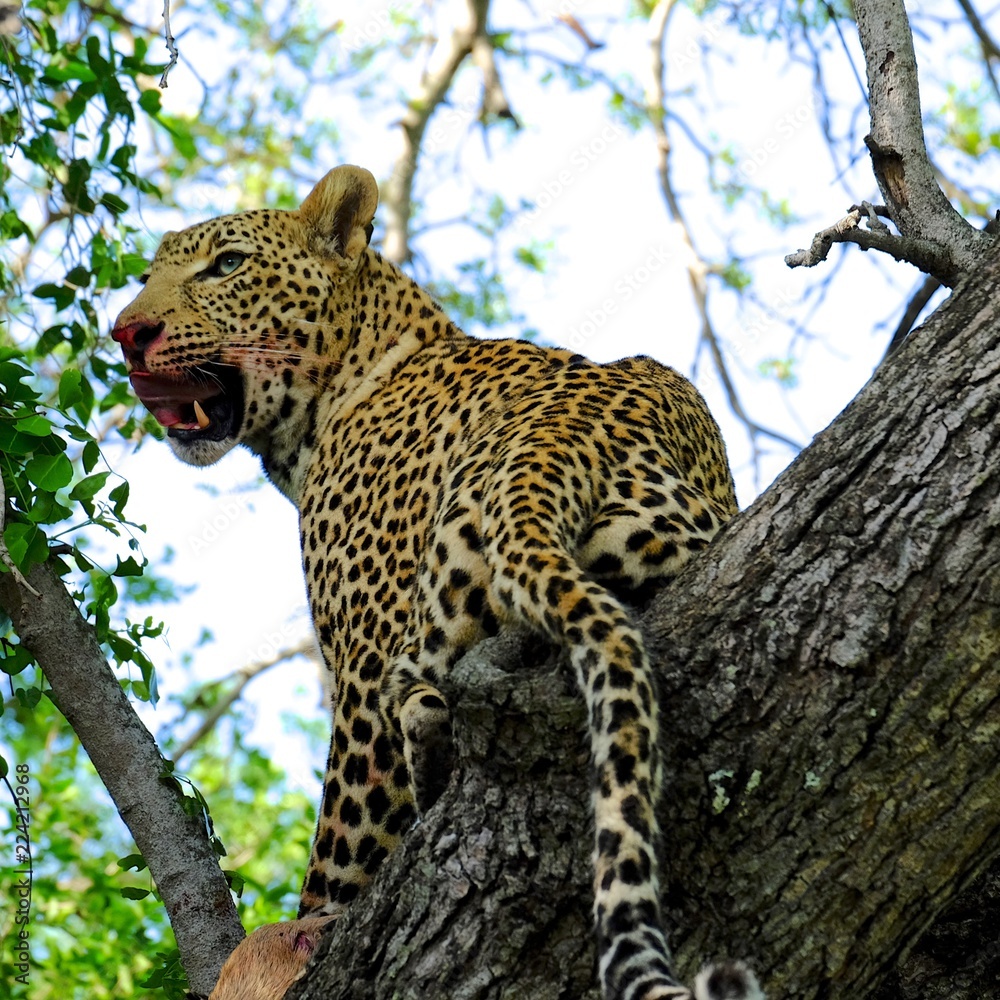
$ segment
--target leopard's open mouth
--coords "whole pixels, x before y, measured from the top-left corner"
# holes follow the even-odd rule
[[[182,441],[206,439],[216,441],[235,436],[242,419],[243,401],[243,379],[232,366],[204,364],[185,378],[181,378],[143,371],[132,371],[130,380],[136,395],[172,438]]]

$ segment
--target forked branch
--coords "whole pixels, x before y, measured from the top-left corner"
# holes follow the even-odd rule
[[[858,28],[866,62],[872,132],[866,138],[875,177],[898,235],[886,229],[859,229],[862,214],[854,210],[843,220],[817,234],[810,248],[785,257],[788,266],[811,266],[824,259],[833,242],[853,242],[865,249],[877,249],[916,266],[950,288],[980,267],[984,254],[996,244],[993,235],[974,228],[955,210],[939,186],[924,143],[915,54],[909,24],[902,0],[859,0],[855,5]]]
[[[385,211],[385,231],[382,248],[384,256],[397,263],[403,263],[411,257],[410,239],[413,187],[427,127],[433,114],[444,101],[461,66],[471,56],[483,76],[483,95],[479,118],[485,122],[492,118],[514,118],[502,87],[494,56],[494,47],[488,31],[490,0],[468,0],[469,18],[467,25],[454,31],[450,39],[436,46],[432,65],[425,71],[418,91],[411,98],[399,123],[403,134],[403,148],[383,189],[382,200]]]

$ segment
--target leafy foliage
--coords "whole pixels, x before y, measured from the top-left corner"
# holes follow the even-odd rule
[[[21,995],[37,1000],[106,1000],[131,997],[147,987],[172,1000],[183,997],[187,985],[178,963],[172,933],[144,864],[121,825],[113,806],[69,726],[46,697],[34,705],[10,704],[3,725],[10,762],[29,763],[30,773],[32,851],[34,860],[30,992],[16,989],[13,954],[10,944],[16,906],[5,894],[12,890],[8,879],[0,896],[0,975]],[[236,726],[227,738],[215,733],[188,775],[198,789],[198,801],[212,800],[215,823],[226,828],[229,853],[223,866],[233,870],[243,919],[250,926],[281,919],[294,909],[301,864],[311,833],[313,803],[301,792],[281,792],[286,778],[259,750],[245,745]],[[5,830],[13,829],[13,809],[8,802],[3,811]]]
[[[130,622],[121,609],[171,592],[148,567],[140,545],[141,527],[127,520],[128,484],[113,472],[104,459],[103,438],[110,431],[128,440],[161,433],[153,420],[133,410],[124,366],[105,338],[107,297],[145,269],[141,232],[122,217],[129,207],[161,197],[150,170],[136,168],[135,132],[139,122],[169,138],[174,151],[163,176],[171,182],[190,169],[198,143],[185,123],[166,116],[148,78],[163,68],[147,60],[149,36],[112,7],[96,10],[72,3],[39,2],[27,10],[18,36],[0,36],[0,59],[7,84],[0,107],[0,242],[0,463],[4,495],[3,540],[12,562],[23,572],[49,558],[65,577],[110,660],[123,670],[123,685],[142,702],[157,702],[155,665],[143,645],[161,634],[163,626],[147,615]],[[5,675],[3,762],[30,765],[34,878],[32,902],[30,995],[34,997],[131,997],[143,986],[168,997],[182,997],[186,986],[166,917],[144,866],[72,732],[44,694],[45,681],[0,613],[0,669]],[[217,767],[197,767],[202,784],[177,776],[193,808],[201,810],[237,774],[243,794],[223,816],[250,803],[250,812],[233,818],[233,830],[245,832],[248,815],[302,855],[309,808],[299,793],[271,800],[284,776],[235,738],[218,751]],[[295,883],[281,855],[249,867],[248,904],[260,920],[277,919]],[[0,976],[22,994],[15,977],[13,948],[0,948]],[[14,905],[3,906],[0,940],[14,933]]]
[[[348,26],[328,17],[321,5],[196,0],[184,9],[199,35],[190,47],[214,58],[181,62],[196,96],[170,111],[156,82],[165,67],[159,33],[135,22],[131,4],[31,0],[16,34],[0,36],[0,297],[0,470],[3,486],[3,545],[21,571],[51,558],[136,702],[156,704],[159,684],[149,642],[164,630],[145,605],[169,598],[176,588],[142,555],[142,527],[128,520],[129,486],[106,461],[109,438],[137,442],[163,433],[153,419],[134,408],[123,364],[106,335],[117,294],[144,270],[158,228],[195,215],[252,206],[293,207],[306,182],[338,160],[341,140],[360,121],[366,137],[395,127],[428,62],[432,39],[451,34],[435,5],[394,4]],[[706,127],[705,98],[715,68],[733,47],[718,39],[773,40],[813,67],[817,88],[815,115],[839,167],[837,140],[858,149],[858,107],[838,110],[823,86],[831,65],[852,56],[842,40],[852,17],[849,3],[741,4],[699,1],[677,15],[699,18],[692,40],[668,59],[674,96],[667,111],[649,105],[639,71],[627,62],[601,61],[606,39],[622,26],[643,32],[658,6],[643,0],[597,20],[591,40],[512,5],[494,4],[493,50],[501,68],[533,93],[574,99],[599,90],[625,135],[665,124],[689,165],[684,184],[703,178],[714,202],[704,225],[706,274],[736,310],[752,298],[752,254],[737,245],[748,222],[766,221],[779,231],[798,220],[786,196],[766,190],[757,171],[814,116],[812,104],[775,120],[757,148],[741,150]],[[31,762],[36,857],[32,997],[126,997],[145,987],[174,998],[184,990],[171,935],[149,877],[73,736],[45,695],[45,682],[0,611],[0,669],[4,686],[1,773],[12,763]],[[493,135],[515,144],[520,133],[510,120],[487,132],[476,92],[460,90],[425,137],[414,203],[415,270],[466,328],[519,333],[522,316],[512,284],[551,271],[555,242],[536,226],[533,200],[485,195],[463,178],[467,198],[457,219],[442,212],[434,196],[458,178],[457,162],[479,138],[487,160]],[[193,810],[211,809],[246,924],[263,923],[291,913],[308,845],[313,802],[293,790],[270,759],[243,739],[238,711],[236,725],[220,727],[172,775]],[[987,215],[996,195],[985,174],[1000,145],[995,96],[973,73],[973,83],[944,81],[930,128],[965,185],[953,194],[967,215]],[[800,381],[800,337],[786,355],[744,366],[786,389]],[[185,713],[208,711],[218,691],[196,687],[178,697]],[[434,256],[425,247],[444,223],[468,237]],[[10,948],[0,948],[0,973],[11,983]],[[532,108],[514,108],[530,128]],[[529,215],[532,233],[512,232]],[[609,259],[622,251],[618,245],[599,248]]]

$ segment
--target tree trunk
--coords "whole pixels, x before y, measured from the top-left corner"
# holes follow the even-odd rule
[[[215,982],[224,959],[244,937],[230,889],[219,867],[204,819],[193,798],[187,800],[176,778],[168,780],[167,768],[153,737],[137,715],[100,648],[91,624],[86,621],[51,562],[32,567],[26,583],[34,588],[30,595],[12,574],[0,575],[0,606],[9,614],[21,642],[33,653],[49,684],[46,694],[71,725],[105,785],[153,877],[173,927],[182,962],[193,992],[208,994]]]
[[[726,955],[749,959],[772,998],[870,997],[952,898],[1000,853],[1000,497],[1000,268],[995,263],[965,286],[881,368],[844,413],[641,617],[648,645],[662,677],[663,747],[670,777],[661,819],[665,900],[679,971],[689,981],[702,961]],[[320,948],[317,966],[288,996],[296,1000],[597,997],[590,915],[589,777],[583,738],[584,713],[564,667],[526,665],[533,643],[508,637],[483,645],[458,666],[452,692],[460,762],[457,778]],[[901,980],[926,968],[926,947],[899,976]]]

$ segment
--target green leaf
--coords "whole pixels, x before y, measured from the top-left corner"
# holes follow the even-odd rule
[[[140,900],[145,898],[150,895],[150,890],[136,887],[122,887],[120,890],[121,895],[127,899]]]
[[[111,472],[102,472],[88,476],[77,483],[73,488],[70,494],[70,499],[75,500],[88,500],[93,498],[104,486]]]
[[[49,283],[44,283],[34,289],[32,294],[37,298],[54,300],[56,311],[60,311],[71,305],[75,298],[76,290],[71,287]]]
[[[97,80],[95,74],[84,64],[75,60],[69,61],[63,60],[59,63],[53,62],[46,68],[43,80],[60,83],[72,80],[89,81]]]
[[[30,482],[42,489],[53,491],[66,486],[70,483],[73,477],[73,471],[72,464],[65,454],[60,453],[55,455],[37,455],[28,461],[25,466],[25,473]]]
[[[79,401],[82,397],[81,383],[83,376],[79,369],[69,368],[62,372],[59,382],[58,396],[60,409],[66,410]]]
[[[91,439],[86,441],[83,448],[81,460],[85,471],[89,474],[93,469],[100,458],[100,449],[96,441]]]
[[[89,194],[87,186],[93,168],[88,160],[78,158],[69,162],[67,180],[62,186],[63,194],[68,206],[73,210],[86,214],[92,213],[96,206]]]
[[[0,647],[0,672],[10,676],[16,676],[32,664],[33,659],[27,648],[22,645],[5,642]]]
[[[120,869],[126,871],[134,868],[137,871],[142,871],[146,869],[147,865],[141,853],[133,853],[117,860],[117,864]]]
[[[197,148],[190,127],[190,123],[180,118],[162,114],[156,119],[165,129],[171,137],[176,151],[184,160],[193,161],[197,156]]]
[[[0,214],[0,238],[7,239],[14,239],[21,236],[31,236],[31,231],[27,224],[23,221],[13,209],[9,209]],[[10,140],[5,140],[4,145],[8,144]]]
[[[99,410],[103,413],[117,405],[131,405],[134,401],[134,395],[129,381],[121,381],[112,386],[101,400],[99,406]]]
[[[71,269],[64,279],[64,281],[80,288],[86,288],[90,283],[91,273],[89,269],[81,264]]]
[[[140,94],[138,102],[143,111],[152,116],[159,115],[161,108],[161,95],[159,91],[155,89],[147,89]]]
[[[113,510],[116,517],[121,517],[129,496],[129,486],[128,482],[124,481],[109,492],[109,498],[113,506]]]
[[[91,36],[86,39],[86,47],[88,62],[95,75],[100,78],[110,76],[112,66],[108,62],[100,53],[100,41],[95,37]]]
[[[92,574],[91,581],[94,594],[93,605],[95,609],[107,608],[114,604],[118,598],[117,588],[111,576],[103,572],[96,572]]]
[[[25,456],[31,454],[38,445],[37,439],[16,432],[9,422],[0,420],[0,454]]]
[[[102,204],[115,214],[120,214],[128,210],[129,206],[128,203],[118,196],[106,191],[100,198],[100,203]]]
[[[84,572],[87,572],[96,569],[95,564],[81,552],[78,546],[74,546],[73,551],[73,557],[78,569]]]
[[[39,414],[36,414],[17,420],[14,425],[16,430],[22,433],[40,437],[48,436],[52,431],[52,426],[50,420]]]
[[[119,577],[134,577],[141,576],[143,572],[143,566],[138,563],[133,556],[129,556],[124,562],[118,556],[116,569],[113,571],[113,575]]]
[[[29,141],[26,147],[21,147],[28,159],[55,175],[62,167],[62,159],[53,135],[47,131],[41,135],[37,135]]]
[[[33,523],[15,522],[7,525],[4,534],[4,542],[15,564],[25,570],[31,563],[41,563],[45,561],[48,555],[47,539],[44,533]]]
[[[0,362],[0,384],[4,385],[5,391],[2,396],[2,402],[8,406],[13,402],[21,402],[32,401],[38,398],[38,393],[29,385],[23,384],[23,380],[30,377],[32,373],[20,364],[13,360],[5,359]],[[20,352],[15,352],[14,357],[21,357]]]
[[[72,328],[62,323],[58,323],[46,328],[36,343],[35,352],[39,357],[43,357],[50,353],[67,340],[67,331]]]
[[[41,697],[41,691],[37,688],[32,687],[30,688],[19,688],[15,690],[15,695],[24,708],[31,710],[37,706]]]
[[[223,872],[224,877],[231,891],[235,893],[238,898],[242,898],[243,892],[245,885],[245,880],[236,870],[228,870]]]
[[[37,524],[49,524],[56,523],[70,517],[72,513],[71,509],[58,502],[53,494],[45,492],[37,492],[33,503],[26,515],[31,522]]]
[[[126,274],[131,277],[139,277],[146,271],[149,265],[145,257],[137,254],[125,254],[122,259],[122,263]]]

